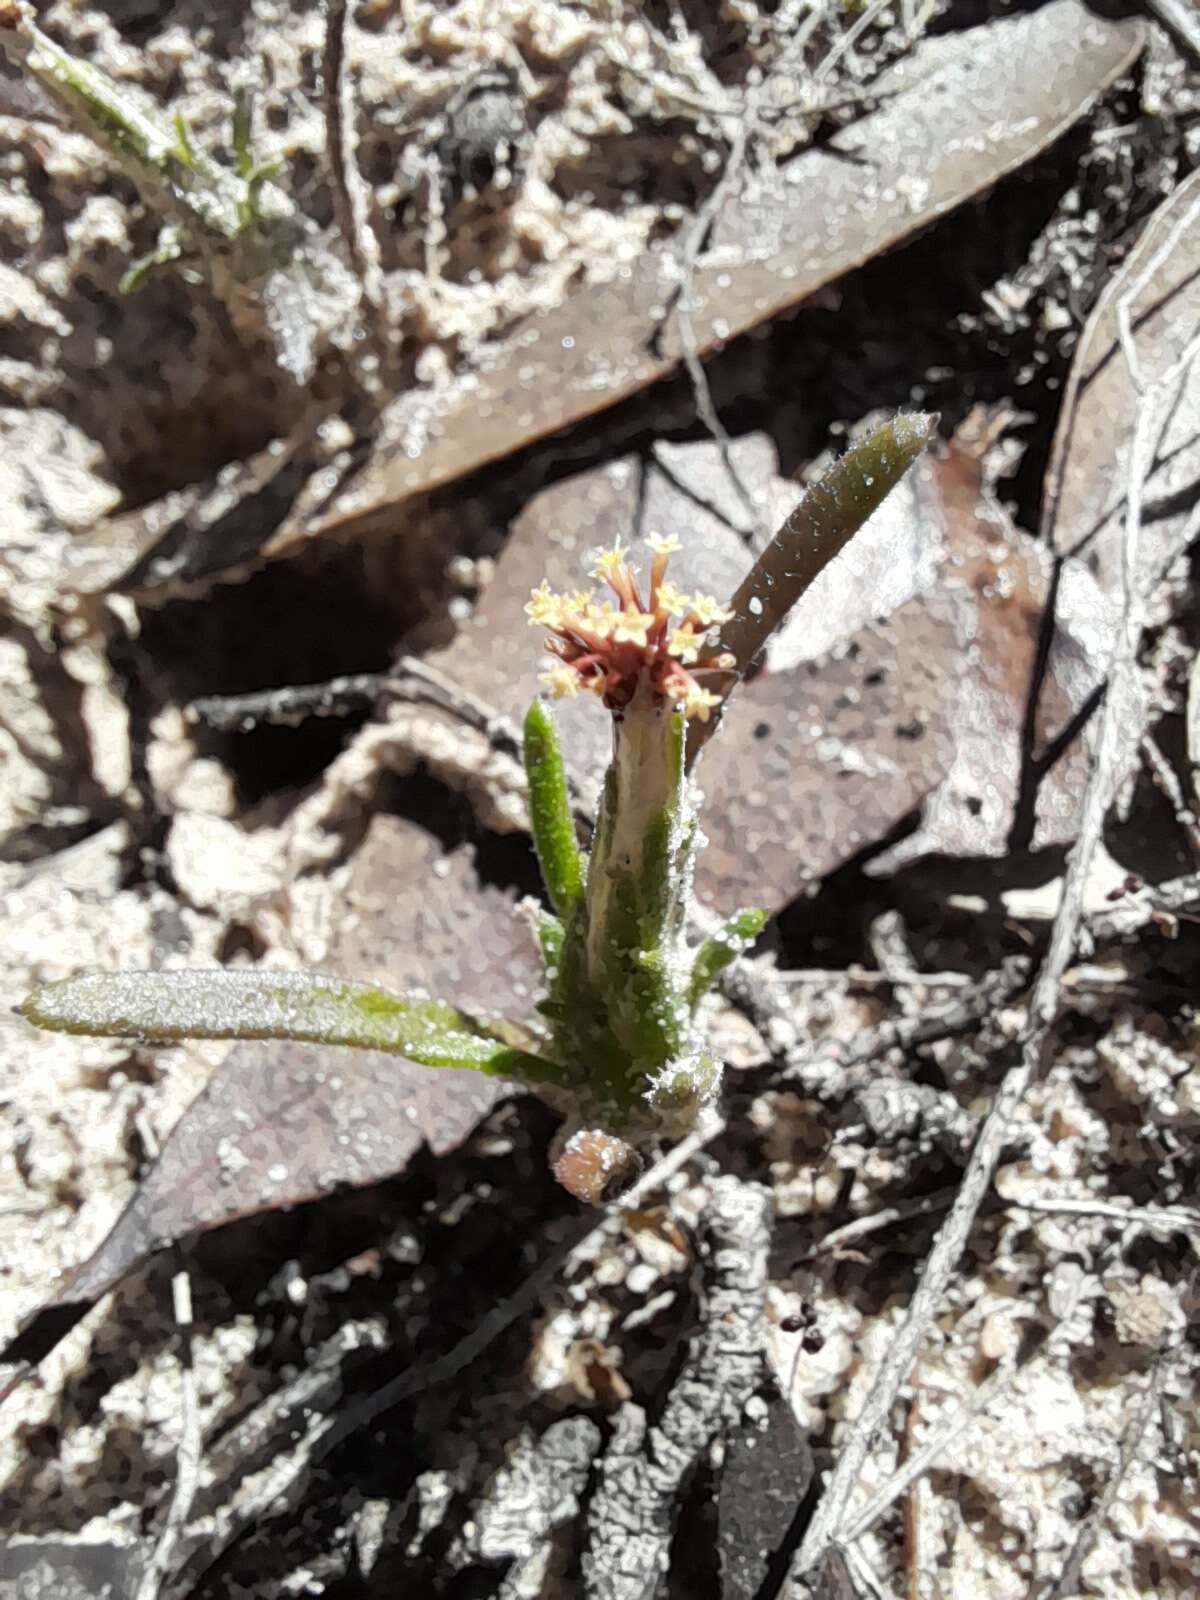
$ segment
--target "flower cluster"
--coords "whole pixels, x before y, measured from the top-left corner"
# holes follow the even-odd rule
[[[546,685],[555,696],[573,695],[584,687],[601,696],[610,711],[627,707],[641,682],[664,701],[681,706],[686,716],[706,720],[723,697],[701,687],[693,673],[732,668],[735,659],[727,654],[705,652],[705,635],[711,626],[728,620],[731,614],[708,595],[685,594],[664,580],[669,556],[682,548],[676,539],[652,538],[648,541],[652,556],[648,596],[644,605],[633,570],[620,543],[599,556],[591,576],[608,583],[618,601],[598,600],[590,590],[558,596],[543,581],[525,608],[532,624],[547,628],[552,635],[546,646],[559,660],[545,675]]]

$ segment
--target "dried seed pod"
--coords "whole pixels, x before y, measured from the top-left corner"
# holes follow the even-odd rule
[[[625,1141],[595,1128],[577,1130],[564,1139],[560,1137],[551,1153],[551,1168],[558,1182],[578,1199],[592,1205],[601,1205],[617,1199],[631,1187],[642,1171],[643,1163],[637,1151]]]

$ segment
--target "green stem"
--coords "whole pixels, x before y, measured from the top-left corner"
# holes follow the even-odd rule
[[[76,58],[36,26],[31,7],[20,0],[7,0],[0,8],[0,48],[62,106],[74,123],[118,160],[146,196],[190,225],[203,237],[241,246],[248,275],[288,259],[303,234],[302,219],[280,189],[263,190],[266,169],[231,170],[194,147],[181,116],[171,122],[142,110],[135,97],[90,63]],[[242,141],[245,132],[239,123],[235,136]],[[235,152],[240,167],[247,153]],[[248,238],[257,228],[262,238]]]

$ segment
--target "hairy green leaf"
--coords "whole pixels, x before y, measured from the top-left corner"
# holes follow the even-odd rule
[[[538,699],[529,707],[524,726],[524,758],[530,793],[530,810],[533,838],[546,889],[555,911],[564,920],[583,894],[583,865],[572,818],[566,774],[554,720],[547,706]]]
[[[694,1007],[702,996],[706,993],[722,970],[738,955],[744,952],[758,935],[766,920],[766,912],[753,908],[744,908],[734,913],[723,925],[719,932],[705,940],[698,950],[694,959],[688,990],[689,1003]]]
[[[314,974],[260,971],[188,970],[162,973],[140,972],[86,974],[48,985],[27,998],[18,1009],[27,1020],[40,1027],[73,1034],[132,1037],[152,1041],[173,1041],[187,1038],[286,1039],[391,1052],[427,1066],[465,1068],[533,1083],[560,1081],[563,1075],[557,1064],[489,1037],[470,1016],[443,1002],[397,996],[375,986]]]
[[[729,603],[734,616],[721,628],[720,647],[734,655],[738,672],[743,672],[811,583],[866,522],[934,437],[938,418],[934,414],[901,414],[875,427],[858,440],[812,485],[757,561]]]

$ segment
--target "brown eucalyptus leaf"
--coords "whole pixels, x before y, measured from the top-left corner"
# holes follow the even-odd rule
[[[1135,423],[1143,401],[1118,341],[1118,312],[1128,302],[1142,385],[1149,388],[1174,364],[1200,324],[1200,173],[1193,173],[1154,214],[1134,248],[1095,306],[1077,349],[1065,393],[1046,483],[1043,534],[1048,544],[1061,555],[1078,554],[1095,573],[1105,594],[1120,594],[1122,525],[1128,488]],[[1143,491],[1142,570],[1147,576],[1159,568],[1175,544],[1191,509],[1200,497],[1200,385],[1193,365],[1155,443],[1153,467]]]
[[[1014,526],[984,486],[978,457],[965,447],[953,444],[945,455],[927,465],[937,487],[946,562],[939,582],[963,601],[957,611],[961,635],[950,724],[954,740],[953,766],[926,804],[920,828],[871,864],[874,872],[890,871],[926,855],[999,858],[1010,850],[1023,803],[1031,808],[1022,847],[1063,843],[1074,837],[1089,762],[1086,735],[1076,737],[1025,800],[1022,789],[1026,708],[1033,688],[1046,607],[1055,595],[1055,615],[1033,729],[1032,756],[1037,757],[1077,717],[1105,676],[1109,632],[1116,612],[1089,572],[1077,561],[1063,562],[1055,586],[1053,558],[1043,545]]]
[[[773,317],[909,236],[1033,157],[1075,120],[1137,56],[1144,37],[1138,24],[1102,21],[1077,0],[1057,0],[1032,14],[925,41],[878,79],[880,93],[895,95],[845,134],[846,151],[811,148],[781,167],[774,182],[761,177],[717,219],[711,248],[694,276],[692,318],[701,354]],[[667,246],[619,269],[611,281],[586,285],[560,305],[523,323],[481,360],[479,368],[441,393],[414,392],[400,398],[385,417],[380,441],[360,477],[307,531],[321,532],[444,483],[621,400],[675,369],[681,358],[680,329],[672,310],[679,282],[678,246]],[[278,551],[300,532],[278,534],[271,549]]]
[[[920,596],[865,627],[855,628],[868,603],[861,598],[889,564],[896,568],[875,609],[881,613],[929,583],[936,566],[926,530],[934,523],[927,480],[917,473],[860,535],[869,558],[843,553],[830,568],[847,567],[805,596],[767,672],[740,689],[698,769],[708,844],[698,861],[697,888],[702,898],[721,910],[748,903],[777,911],[812,882],[883,836],[919,805],[945,774],[950,753],[948,726],[958,675],[959,635],[952,596],[939,606]],[[530,592],[544,577],[555,590],[575,590],[585,582],[589,550],[654,532],[678,537],[684,547],[671,572],[680,585],[727,598],[750,566],[749,551],[727,522],[696,499],[728,504],[729,490],[716,446],[704,442],[674,447],[670,477],[652,463],[641,485],[637,460],[630,457],[579,473],[535,495],[517,520],[478,610],[437,664],[463,686],[519,720],[538,688],[539,645],[522,612]],[[556,706],[568,767],[590,799],[597,791],[610,752],[610,722],[591,696]],[[733,442],[734,459],[744,480],[783,507],[796,488],[771,476],[776,461],[770,442],[754,435]],[[829,605],[854,593],[849,625],[833,648],[810,660],[804,647],[810,634],[829,642]]]
[[[846,130],[838,147],[805,150],[769,178],[762,174],[718,216],[711,244],[693,277],[692,319],[698,351],[706,355],[894,246],[1037,155],[1080,115],[1132,63],[1144,42],[1138,23],[1100,20],[1078,0],[1056,0],[1034,13],[927,40],[879,77],[882,105]],[[678,238],[619,268],[610,280],[583,284],[558,305],[527,319],[479,354],[474,367],[439,389],[417,388],[396,397],[346,488],[323,463],[302,489],[293,479],[299,456],[246,500],[210,512],[196,502],[124,515],[98,534],[100,550],[88,588],[132,585],[147,600],[296,549],[310,540],[445,484],[621,401],[676,369],[682,356],[676,304],[683,244]],[[126,580],[115,573],[135,563]]]
[[[459,1146],[497,1101],[503,1087],[476,1072],[424,1069],[393,1055],[283,1043],[237,1045],[173,1130],[156,1161],[104,1241],[18,1334],[3,1359],[39,1361],[100,1296],[144,1258],[182,1236],[261,1211],[302,1203],[344,1187],[367,1185],[400,1172],[423,1142],[439,1155]],[[405,820],[383,813],[373,818],[355,859],[338,940],[323,966],[334,973],[382,982],[394,990],[424,989],[470,1009],[526,1014],[540,978],[532,934],[514,909],[514,896],[478,880],[470,850],[461,847],[446,856],[432,836]]]

